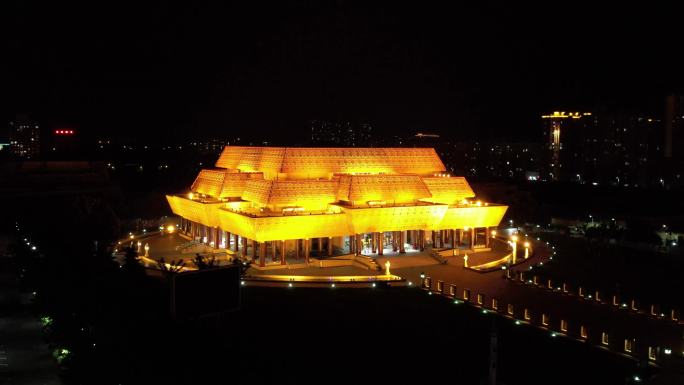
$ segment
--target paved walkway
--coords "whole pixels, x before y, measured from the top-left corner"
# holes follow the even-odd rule
[[[596,342],[601,332],[608,332],[611,349],[622,353],[624,338],[635,338],[642,350],[649,346],[657,346],[671,349],[675,355],[684,353],[683,325],[671,321],[654,319],[645,315],[617,309],[610,305],[600,304],[595,301],[581,299],[576,296],[558,293],[505,279],[503,271],[499,272],[480,273],[452,265],[428,265],[394,268],[391,273],[401,276],[415,284],[420,284],[420,274],[423,273],[432,279],[432,287],[435,288],[438,280],[443,280],[445,293],[449,290],[449,283],[457,286],[457,292],[460,297],[464,288],[470,289],[473,300],[478,292],[484,295],[486,305],[491,306],[491,298],[497,298],[499,309],[505,309],[509,303],[513,305],[515,318],[523,319],[523,308],[528,308],[533,317],[532,324],[540,324],[542,312],[550,316],[548,329],[556,331],[560,331],[560,319],[568,320],[568,335],[578,336],[580,324],[588,327],[591,341]],[[516,270],[527,270],[530,264],[548,260],[551,250],[539,245],[535,256],[515,267]]]
[[[392,272],[398,269],[412,267],[417,267],[435,265],[440,263],[426,252],[413,252],[415,253],[399,254],[394,254],[379,256],[372,256],[383,269],[386,261],[390,260],[390,268]]]
[[[258,270],[250,267],[247,271],[247,275],[288,275],[311,276],[343,276],[358,275],[363,276],[376,275],[380,275],[384,274],[384,271],[379,271],[364,269],[354,266],[341,266],[337,267],[332,267],[322,268],[314,267],[290,269]]]
[[[42,323],[28,312],[27,306],[31,295],[26,293],[20,293],[16,286],[12,275],[4,272],[0,277],[0,320],[0,385],[58,385],[62,383],[59,377],[57,364],[42,337]]]

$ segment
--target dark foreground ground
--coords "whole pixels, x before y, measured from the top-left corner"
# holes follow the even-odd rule
[[[247,287],[243,292],[243,310],[218,319],[205,319],[168,328],[140,323],[134,332],[137,341],[129,351],[121,351],[116,368],[105,368],[107,364],[99,361],[103,373],[116,371],[121,383],[189,384],[216,383],[255,384],[259,383],[290,384],[351,383],[436,383],[469,384],[486,383],[491,331],[496,328],[499,346],[499,381],[506,384],[575,384],[580,383],[623,384],[637,373],[644,378],[649,371],[640,370],[634,361],[535,329],[462,305],[456,305],[444,298],[429,295],[418,289],[400,288],[352,289],[292,289]]]

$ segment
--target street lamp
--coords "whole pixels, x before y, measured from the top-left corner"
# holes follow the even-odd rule
[[[517,255],[517,243],[518,239],[517,235],[512,235],[510,239],[511,239],[512,253],[512,262],[513,264],[516,263]]]

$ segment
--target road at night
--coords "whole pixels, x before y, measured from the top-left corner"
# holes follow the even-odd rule
[[[661,354],[666,349],[671,349],[673,355],[680,354],[684,349],[682,342],[682,324],[668,320],[656,319],[640,312],[636,314],[626,309],[621,310],[607,303],[605,297],[602,305],[591,299],[581,299],[574,295],[553,292],[547,289],[506,279],[503,272],[478,273],[455,265],[431,265],[393,269],[392,273],[401,276],[416,285],[421,282],[421,272],[431,279],[431,286],[434,291],[437,286],[437,281],[444,281],[444,294],[449,294],[449,285],[457,285],[457,298],[462,298],[464,289],[470,289],[472,302],[476,302],[477,294],[484,294],[484,307],[491,308],[491,298],[497,298],[499,313],[506,314],[508,304],[513,304],[514,318],[522,320],[524,309],[528,308],[531,315],[530,324],[541,326],[542,313],[549,317],[547,329],[560,333],[560,319],[568,322],[566,335],[580,340],[580,324],[587,328],[590,343],[600,344],[602,331],[608,333],[610,349],[617,352],[624,352],[624,338],[635,339],[635,354],[644,352],[648,346],[660,347]],[[547,259],[551,251],[540,247],[535,257],[517,266],[517,270],[527,270],[529,265]],[[660,355],[658,359],[669,358],[665,355]],[[524,279],[532,278],[531,274]],[[563,283],[553,283],[557,286]]]

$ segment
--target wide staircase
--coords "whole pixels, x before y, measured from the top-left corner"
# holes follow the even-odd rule
[[[377,271],[381,271],[382,269],[380,265],[378,265],[376,261],[372,258],[364,255],[359,255],[361,256],[355,256],[354,259],[354,266],[366,269]]]
[[[439,263],[442,264],[446,264],[448,263],[448,259],[440,254],[440,250],[432,248],[428,250],[428,255]]]

